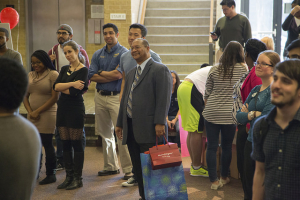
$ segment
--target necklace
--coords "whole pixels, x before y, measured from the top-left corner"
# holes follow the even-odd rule
[[[79,64],[75,67],[74,71],[72,71],[70,70],[71,66],[69,66],[69,68],[67,72],[67,75],[71,75],[72,73],[76,71],[77,67],[80,65],[80,61]]]

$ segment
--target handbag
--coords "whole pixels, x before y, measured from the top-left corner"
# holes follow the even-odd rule
[[[156,146],[149,148],[149,153],[151,158],[152,168],[154,170],[167,168],[171,167],[180,166],[182,162],[181,154],[180,153],[177,144],[168,142],[165,136],[164,135],[165,141],[168,143],[163,145],[158,146],[157,136],[156,139]]]
[[[151,170],[152,166],[150,156],[150,154],[140,153],[141,163],[143,178],[143,182],[145,195],[145,199],[150,200],[188,200],[187,187],[186,183],[182,164],[179,166],[156,170]]]

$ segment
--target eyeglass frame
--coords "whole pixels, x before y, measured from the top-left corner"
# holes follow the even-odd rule
[[[260,65],[258,66],[265,66],[263,67],[268,66],[273,67],[273,65],[264,63],[265,64],[261,63],[254,62],[255,67],[256,66]]]
[[[58,35],[67,36],[65,35],[70,35],[70,33],[68,32],[61,32],[57,31],[56,34]]]
[[[300,55],[292,55],[292,57],[287,56],[287,59],[300,59]]]
[[[31,62],[32,67],[34,65],[38,65],[42,63],[43,62],[40,61],[36,62]]]

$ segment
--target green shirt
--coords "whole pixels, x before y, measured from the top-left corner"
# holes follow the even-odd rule
[[[230,19],[226,17],[225,16],[219,19],[215,27],[214,31],[217,35],[219,40],[219,46],[224,49],[229,42],[232,41],[238,41],[243,47],[245,43],[246,43],[248,39],[252,38],[251,27],[250,23],[247,17],[243,16],[244,15],[237,14],[236,16],[231,19]]]

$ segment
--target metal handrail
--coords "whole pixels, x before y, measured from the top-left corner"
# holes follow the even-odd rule
[[[213,65],[214,51],[214,46],[213,41],[210,35],[209,36],[209,64],[212,65]],[[213,30],[213,22],[214,6],[214,0],[211,0],[210,16],[210,22],[209,31],[212,32]]]
[[[147,0],[140,0],[140,6],[139,10],[138,23],[143,24],[144,24],[145,15],[146,11]]]

